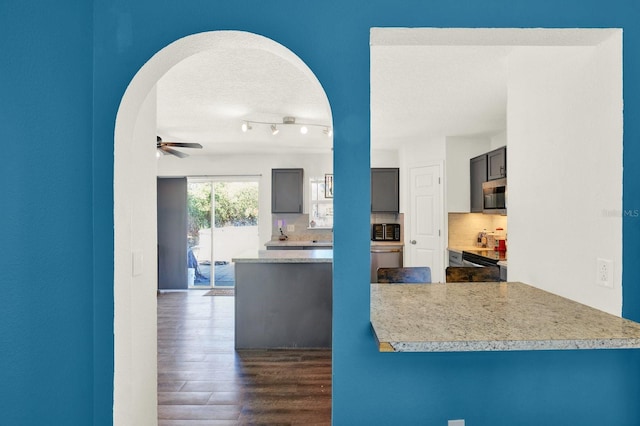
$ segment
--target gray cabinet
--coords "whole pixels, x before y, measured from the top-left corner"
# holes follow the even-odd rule
[[[376,213],[399,213],[399,168],[371,168],[371,212]]]
[[[297,169],[272,169],[272,213],[303,213],[303,169],[295,168]]]
[[[483,195],[482,184],[487,181],[487,155],[484,154],[479,156],[475,157],[470,160],[470,212],[483,212]]]
[[[505,178],[507,175],[506,152],[506,147],[502,147],[487,153],[487,180],[492,180]]]

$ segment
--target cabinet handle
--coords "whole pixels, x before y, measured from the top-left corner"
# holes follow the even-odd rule
[[[414,245],[418,242],[416,240],[412,240],[409,242],[413,245]]]

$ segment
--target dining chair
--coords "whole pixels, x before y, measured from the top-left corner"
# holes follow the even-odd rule
[[[429,267],[394,267],[390,268],[377,268],[377,283],[431,283],[431,271]]]
[[[446,278],[446,282],[496,282],[500,281],[500,270],[499,266],[488,266],[486,267],[447,267],[445,272]]]

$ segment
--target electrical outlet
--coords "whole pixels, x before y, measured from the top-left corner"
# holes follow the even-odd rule
[[[287,232],[295,232],[295,225],[287,225]]]
[[[597,258],[596,285],[612,288],[614,287],[613,276],[613,267],[614,269],[613,261],[605,259]]]
[[[457,420],[448,420],[448,425],[446,426],[465,426],[465,420],[463,419],[459,419]]]

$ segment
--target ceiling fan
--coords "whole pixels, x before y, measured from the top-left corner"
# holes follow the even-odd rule
[[[161,137],[157,135],[157,149],[164,154],[168,154],[176,156],[180,158],[188,157],[188,154],[182,152],[174,149],[171,147],[182,148],[192,148],[203,149],[202,145],[198,143],[178,142],[167,142],[163,141]]]

